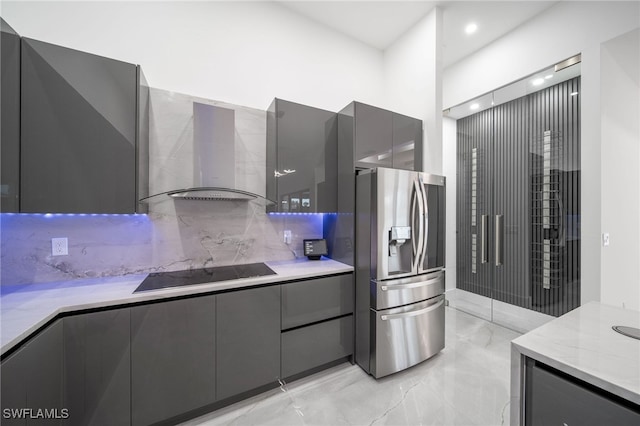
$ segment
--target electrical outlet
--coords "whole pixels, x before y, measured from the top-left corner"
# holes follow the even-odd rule
[[[61,238],[52,238],[51,242],[52,244],[52,255],[55,256],[68,255],[68,240],[65,236]]]
[[[291,230],[285,230],[284,233],[284,243],[287,244],[291,244],[292,235]]]
[[[609,233],[606,232],[602,234],[602,238],[603,246],[609,246],[610,242]]]

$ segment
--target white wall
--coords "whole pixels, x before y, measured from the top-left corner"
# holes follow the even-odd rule
[[[602,302],[614,305],[640,310],[640,91],[640,30],[634,30],[603,44],[601,54],[601,99],[602,119],[601,136],[603,145],[601,162],[602,166],[602,231],[610,234],[610,246],[602,248]]]
[[[446,290],[451,290],[456,288],[456,254],[457,250],[456,235],[456,217],[457,203],[456,199],[457,173],[457,145],[456,141],[457,137],[456,120],[449,118],[443,118],[442,128],[443,130],[443,172],[446,177],[446,252],[445,256],[446,260]]]
[[[442,174],[442,27],[442,10],[438,6],[384,51],[384,71],[387,109],[423,120],[423,145],[424,149],[423,162],[423,169],[433,174]]]
[[[582,233],[581,258],[582,302],[601,299],[601,287],[606,288],[611,284],[606,280],[601,280],[601,152],[607,145],[601,141],[600,76],[600,43],[634,29],[640,27],[640,2],[572,2],[558,3],[522,26],[474,54],[444,70],[443,81],[443,103],[445,107],[453,106],[519,79],[578,53],[582,53],[581,106],[582,110],[581,141],[582,145],[581,158],[582,175],[581,202],[581,229]],[[624,208],[624,202],[619,201],[613,203],[612,208]]]
[[[384,99],[383,58],[382,52],[313,22],[273,2],[56,2],[13,2],[2,0],[0,14],[21,35],[141,65],[150,85],[167,90],[263,109],[276,97],[331,110],[339,110],[355,99],[367,103],[382,104]]]

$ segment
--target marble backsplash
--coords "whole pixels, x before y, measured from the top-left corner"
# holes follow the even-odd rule
[[[117,276],[130,274],[177,270],[288,259],[302,256],[302,240],[306,238],[322,238],[322,215],[273,215],[264,213],[264,207],[254,202],[238,201],[212,201],[166,200],[153,206],[148,215],[56,215],[4,214],[0,216],[1,261],[0,283],[4,285],[39,283],[93,277]],[[51,256],[51,238],[67,236],[69,253],[65,256]],[[292,240],[288,246],[283,240],[284,230],[291,230]]]
[[[322,215],[268,215],[259,201],[213,201],[173,200],[166,196],[152,198],[147,215],[56,215],[0,214],[1,265],[0,280],[1,285],[37,283],[92,277],[100,277],[291,259],[302,256],[302,240],[306,238],[321,238],[323,233]],[[265,195],[266,115],[264,111],[157,89],[150,89],[150,153],[149,166],[150,194],[191,187],[196,159],[193,146],[193,101],[233,109],[235,116],[234,142],[236,188]],[[55,237],[68,237],[69,254],[65,256],[51,256],[51,239]],[[293,240],[288,245],[283,242],[283,230],[291,230]]]

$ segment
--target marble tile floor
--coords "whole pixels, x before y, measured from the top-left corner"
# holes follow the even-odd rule
[[[521,334],[460,311],[446,307],[446,345],[443,351],[429,360],[402,372],[377,380],[369,376],[356,365],[346,363],[291,383],[184,423],[184,425],[488,425],[509,425],[510,341]]]

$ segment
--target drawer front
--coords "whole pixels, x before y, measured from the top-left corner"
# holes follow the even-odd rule
[[[286,378],[291,376],[350,355],[353,353],[354,338],[353,329],[353,315],[343,317],[304,327],[282,333],[282,367],[282,376]]]
[[[352,313],[354,308],[354,291],[353,274],[326,277],[312,280],[282,285],[282,330],[288,329]]]
[[[444,271],[438,271],[433,273],[393,280],[377,281],[371,281],[372,308],[377,310],[390,308],[414,303],[434,297],[444,293],[444,285],[445,275]]]
[[[374,377],[379,378],[415,365],[431,357],[444,348],[445,342],[445,319],[444,296],[441,295],[423,302],[382,311],[370,310],[371,320],[375,327],[374,333],[375,339],[371,360],[371,373]]]

